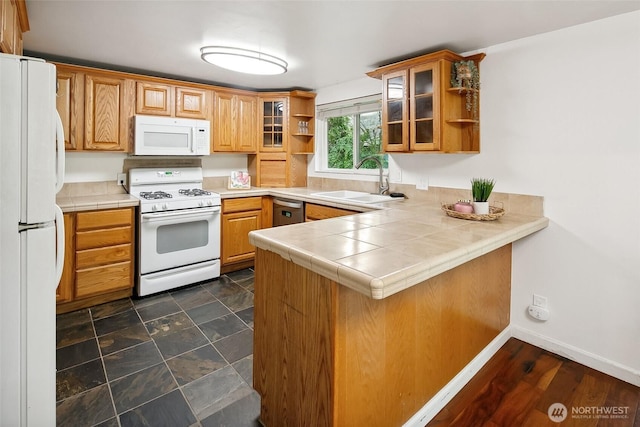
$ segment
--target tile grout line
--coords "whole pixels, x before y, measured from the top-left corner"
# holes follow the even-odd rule
[[[121,425],[115,404],[115,401],[113,397],[113,393],[111,389],[111,381],[110,381],[106,371],[106,365],[104,361],[104,357],[100,343],[98,337],[94,319],[93,311],[89,308],[89,313],[92,327],[98,348],[99,353],[105,379],[109,393],[110,399],[117,425],[121,427]],[[104,420],[99,423],[94,425],[96,425],[109,420]]]

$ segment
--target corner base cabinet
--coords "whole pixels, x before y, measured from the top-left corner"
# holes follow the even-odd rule
[[[261,422],[266,427],[307,425],[344,427],[359,426],[383,427],[403,425],[455,376],[509,324],[510,306],[511,244],[505,246],[383,299],[376,300],[285,259],[273,252],[257,248],[255,269],[253,386],[261,396]]]
[[[135,252],[134,248],[135,208],[124,208],[65,213],[65,261],[62,278],[57,290],[57,313],[63,313],[126,297],[131,296],[134,284],[134,267]]]
[[[452,87],[454,64],[460,61],[472,61],[478,69],[479,63],[484,57],[484,53],[465,58],[448,50],[444,50],[388,65],[367,73],[371,77],[382,79],[383,90],[382,123],[382,138],[383,150],[388,153],[409,152],[468,153],[476,153],[480,152],[479,127],[480,122],[479,103],[479,90],[459,87]]]

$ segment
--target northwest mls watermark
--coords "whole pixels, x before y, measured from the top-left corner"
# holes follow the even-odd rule
[[[566,418],[577,419],[590,419],[625,420],[629,419],[629,406],[572,406],[570,411],[561,403],[555,403],[549,406],[547,414],[551,421],[558,423],[563,422]]]

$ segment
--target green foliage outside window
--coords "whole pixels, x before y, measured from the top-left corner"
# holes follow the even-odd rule
[[[333,117],[327,119],[328,163],[328,168],[343,169],[353,169],[358,160],[371,155],[379,155],[384,167],[388,167],[387,154],[381,155],[381,113],[377,111],[357,115]],[[372,161],[367,161],[361,168],[368,169],[377,169],[377,164]],[[357,146],[356,158],[354,162],[354,150]],[[354,136],[354,130],[357,126],[358,133]]]
[[[350,169],[354,167],[353,156],[353,121],[352,116],[341,116],[337,117],[332,117],[327,120],[328,146],[328,164],[329,168],[346,169]]]

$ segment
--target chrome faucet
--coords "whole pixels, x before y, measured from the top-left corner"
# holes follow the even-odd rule
[[[382,163],[378,157],[374,155],[366,157],[362,159],[356,164],[355,168],[358,169],[362,166],[365,161],[369,160],[373,160],[378,165],[379,169],[379,194],[383,195],[384,194],[389,191],[389,183],[388,178],[385,178],[386,184],[383,181],[383,167]]]

